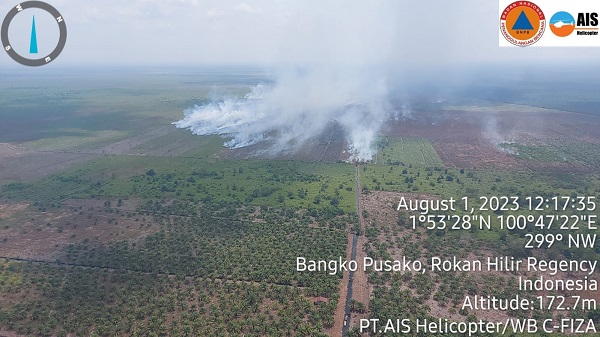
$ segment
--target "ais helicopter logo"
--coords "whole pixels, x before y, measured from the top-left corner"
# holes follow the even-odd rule
[[[582,13],[577,13],[577,20],[569,13],[565,11],[560,11],[553,15],[550,21],[550,26],[553,33],[560,37],[566,37],[570,35],[576,30],[578,35],[598,36],[598,13],[594,12]]]
[[[14,6],[5,17],[1,27],[0,33],[2,45],[4,49],[12,59],[21,64],[28,66],[40,66],[48,64],[58,57],[66,44],[67,34],[66,24],[62,15],[53,6],[41,1],[27,1]],[[31,34],[25,38],[29,37],[29,54],[25,56],[21,54],[27,54],[22,50],[18,51],[9,39],[9,31],[14,18],[26,14],[28,9],[38,9],[51,15],[54,21],[58,26],[59,34],[58,41],[52,51],[39,58],[38,41],[38,34],[39,29],[36,29],[36,23],[35,16],[31,15]],[[16,38],[22,38],[20,35]]]
[[[546,26],[546,21],[545,16],[541,8],[532,2],[526,1],[516,1],[507,6],[501,13],[501,18],[500,27],[502,34],[506,40],[515,45],[525,47],[533,44],[540,40],[544,33]]]

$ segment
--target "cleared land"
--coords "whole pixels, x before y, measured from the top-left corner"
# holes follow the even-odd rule
[[[520,170],[536,169],[541,172],[545,169],[552,170],[554,162],[566,167],[561,170],[566,173],[570,169],[576,172],[584,170],[593,170],[598,153],[597,145],[600,141],[600,115],[590,115],[549,109],[535,108],[519,105],[487,103],[489,105],[453,106],[439,106],[423,111],[417,111],[407,118],[389,127],[384,134],[397,138],[410,137],[427,139],[431,141],[437,153],[446,165],[461,168],[496,168]],[[555,148],[559,155],[543,163],[527,156],[519,156],[511,147],[532,147],[538,146]]]

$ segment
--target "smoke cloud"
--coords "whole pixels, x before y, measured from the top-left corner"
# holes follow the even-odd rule
[[[174,124],[180,128],[188,128],[194,133],[200,135],[215,134],[230,138],[224,145],[230,148],[238,148],[254,144],[266,140],[270,140],[272,153],[285,153],[294,151],[311,138],[319,136],[329,122],[335,122],[342,126],[353,160],[370,160],[374,152],[372,145],[383,122],[393,116],[393,110],[388,99],[388,92],[384,77],[367,74],[358,74],[348,71],[311,70],[303,72],[296,71],[281,77],[275,85],[256,85],[243,99],[231,98],[192,108],[185,111],[185,118]]]
[[[186,128],[199,135],[220,135],[228,139],[224,145],[230,148],[240,148],[268,140],[271,153],[292,153],[301,147],[307,140],[320,135],[329,123],[334,122],[342,127],[352,160],[363,161],[371,159],[375,152],[373,144],[384,122],[401,114],[390,104],[389,75],[392,65],[390,52],[395,44],[397,32],[395,28],[397,5],[391,1],[362,2],[358,1],[320,1],[308,5],[304,3],[292,6],[282,31],[274,84],[258,84],[243,98],[222,98],[205,105],[192,107],[184,112],[184,118],[174,124],[179,128]]]

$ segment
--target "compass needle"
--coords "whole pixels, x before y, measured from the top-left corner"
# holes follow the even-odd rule
[[[31,33],[30,46],[30,53],[33,54],[37,54],[38,52],[37,35],[36,31],[35,16],[33,16],[32,23]]]

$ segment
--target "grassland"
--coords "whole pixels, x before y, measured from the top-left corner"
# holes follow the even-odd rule
[[[595,174],[543,173],[522,171],[520,172],[490,169],[486,170],[461,169],[438,167],[428,167],[412,165],[398,166],[367,166],[363,168],[363,189],[370,190],[413,192],[438,195],[444,197],[448,197],[460,195],[464,196],[495,195],[567,195],[576,194],[597,196],[600,191],[600,178]]]
[[[387,165],[412,164],[434,167],[435,166],[443,166],[443,163],[437,154],[435,150],[428,140],[424,139],[383,137],[378,142],[379,150],[374,160],[375,164]]]
[[[65,75],[61,73],[26,76],[21,73],[5,74],[0,82],[0,102],[3,106],[2,119],[0,126],[0,142],[18,142],[35,149],[62,150],[76,149],[81,150],[91,149],[146,132],[151,129],[164,126],[181,118],[183,110],[210,100],[212,95],[218,91],[232,95],[244,95],[251,85],[268,80],[261,72],[243,71],[236,75],[226,75],[229,71],[225,68],[221,72],[210,69],[175,69],[170,74],[131,70],[100,69],[92,72],[86,70],[79,75],[72,73]]]
[[[516,157],[533,161],[548,163],[564,163],[597,166],[600,162],[600,145],[588,142],[575,142],[567,140],[560,140],[551,142],[545,145],[502,144],[501,146],[508,151],[514,154]]]
[[[1,196],[11,200],[25,200],[42,204],[58,204],[63,200],[71,198],[126,198],[130,197],[189,200],[190,201],[221,201],[241,203],[258,206],[317,207],[335,207],[347,212],[352,211],[355,203],[353,166],[343,164],[328,164],[302,163],[287,161],[234,161],[206,159],[138,156],[105,156],[33,183],[16,183],[5,185],[2,189]]]

